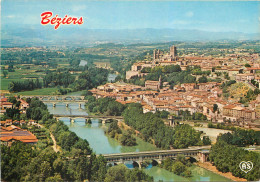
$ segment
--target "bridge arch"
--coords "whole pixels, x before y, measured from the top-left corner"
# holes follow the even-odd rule
[[[197,157],[191,156],[190,155],[189,159],[191,163],[196,162],[197,162]]]
[[[141,162],[133,161],[133,167],[136,168],[141,168]]]
[[[65,96],[64,95],[63,100],[68,101],[74,100],[76,98],[69,96]]]
[[[155,159],[153,159],[151,164],[153,165],[151,166],[156,166],[162,162]]]

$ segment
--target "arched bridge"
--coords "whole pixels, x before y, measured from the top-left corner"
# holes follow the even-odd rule
[[[159,163],[166,158],[176,158],[178,154],[182,154],[187,157],[192,157],[196,159],[198,161],[205,162],[208,154],[209,154],[209,150],[211,146],[202,146],[200,147],[194,147],[186,149],[182,149],[164,150],[156,151],[136,152],[127,153],[107,154],[103,155],[105,159],[106,159],[108,163],[123,163],[127,161],[131,161],[135,162],[141,167],[142,162],[146,160],[154,160],[158,163]]]
[[[109,120],[115,120],[122,121],[123,119],[123,117],[121,116],[107,116],[97,115],[99,116],[95,115],[68,115],[54,114],[53,117],[57,119],[64,118],[70,118],[71,123],[72,122],[76,121],[74,120],[78,118],[91,119],[99,119],[103,122],[101,123],[105,123]]]
[[[33,98],[35,97],[44,102],[53,102],[57,101],[60,102],[64,101],[69,102],[87,102],[87,100],[85,100],[85,96],[78,96],[62,95],[42,95],[28,96],[24,96],[22,95],[19,97],[24,98]]]

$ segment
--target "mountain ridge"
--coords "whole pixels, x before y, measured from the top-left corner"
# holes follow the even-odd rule
[[[182,29],[172,29],[168,28],[160,29],[149,28],[143,29],[87,29],[80,27],[72,26],[74,27],[62,27],[56,31],[52,26],[22,26],[18,27],[12,26],[8,26],[6,27],[2,27],[1,32],[1,42],[2,46],[23,46],[21,45],[35,46],[64,45],[75,46],[79,45],[84,46],[90,46],[95,45],[101,43],[109,43],[107,42],[128,44],[137,43],[150,43],[172,41],[208,41],[231,40],[260,40],[260,33],[254,33],[230,32],[213,32],[200,30]]]

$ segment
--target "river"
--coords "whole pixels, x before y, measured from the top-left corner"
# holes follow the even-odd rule
[[[127,146],[123,146],[116,140],[105,135],[104,132],[107,128],[109,124],[103,124],[99,123],[97,119],[93,119],[91,124],[85,124],[85,119],[75,119],[75,123],[71,123],[68,118],[65,117],[60,119],[62,121],[68,126],[70,130],[74,132],[80,137],[87,140],[93,150],[97,154],[123,153],[128,152],[142,151],[155,150],[159,149],[149,143],[143,141],[137,138],[137,146],[133,146],[131,147]],[[226,178],[204,169],[197,166],[191,166],[192,178],[185,178],[174,174],[164,169],[154,166],[149,165],[144,171],[151,176],[153,176],[155,181],[163,180],[164,181],[231,181]],[[78,115],[86,115],[87,113],[84,106],[79,107],[78,103],[73,103],[66,107],[64,103],[57,103],[55,108],[51,103],[47,103],[48,108],[51,114],[58,114],[71,115],[69,114]],[[125,165],[129,168],[133,168],[133,164],[129,163]]]

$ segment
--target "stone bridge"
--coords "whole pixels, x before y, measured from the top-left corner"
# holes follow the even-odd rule
[[[76,121],[74,120],[78,118],[83,118],[87,120],[88,119],[99,119],[103,122],[101,123],[105,123],[111,120],[113,120],[122,121],[123,119],[123,117],[121,116],[104,116],[100,115],[102,116],[98,115],[97,116],[95,115],[68,115],[54,114],[53,117],[57,119],[64,118],[70,118],[71,123],[72,122]]]
[[[19,97],[24,98],[33,98],[35,97],[44,102],[53,102],[57,101],[60,102],[64,101],[71,102],[87,102],[87,100],[85,100],[85,96],[78,96],[62,95],[42,95],[28,96],[24,96],[22,95]]]
[[[62,95],[45,95],[29,96],[25,96],[22,95],[19,97],[24,98],[33,98],[35,97],[42,101],[42,102],[47,103],[52,103],[53,107],[56,107],[57,103],[61,102],[67,106],[65,107],[68,107],[70,103],[77,103],[79,104],[79,108],[87,102],[87,100],[85,100],[85,96],[78,96]]]
[[[142,163],[147,160],[151,160],[157,162],[157,163],[161,163],[161,161],[167,158],[176,158],[178,154],[182,154],[186,157],[192,157],[201,162],[205,162],[209,153],[209,150],[211,146],[201,146],[199,147],[193,147],[186,149],[181,149],[165,150],[155,151],[137,152],[125,153],[109,154],[105,154],[103,155],[105,159],[106,159],[108,163],[112,163],[116,164],[121,163],[123,164],[127,161],[133,161],[133,163],[137,163],[140,169]]]

